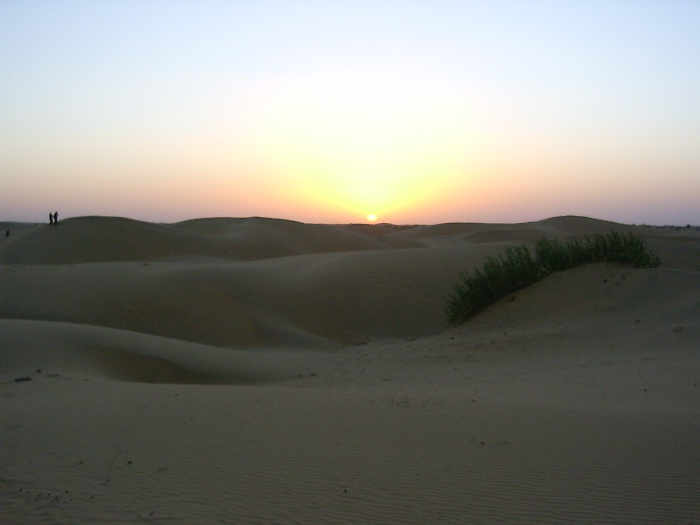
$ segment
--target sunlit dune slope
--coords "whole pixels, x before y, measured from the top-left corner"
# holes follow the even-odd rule
[[[569,343],[574,345],[584,339],[598,340],[603,339],[609,344],[617,344],[617,339],[625,339],[624,347],[631,347],[630,341],[649,345],[651,333],[671,337],[700,337],[700,304],[697,297],[700,292],[700,273],[660,268],[656,269],[638,269],[610,263],[583,266],[556,273],[499,301],[455,330],[487,339],[497,337],[503,341],[535,336],[570,335]],[[550,340],[562,341],[559,337]]]

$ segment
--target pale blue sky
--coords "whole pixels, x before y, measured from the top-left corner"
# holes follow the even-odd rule
[[[469,2],[445,1],[267,1],[245,2],[169,1],[5,1],[0,4],[0,190],[0,220],[40,220],[55,207],[64,216],[99,214],[168,222],[196,217],[262,215],[317,222],[356,222],[371,213],[390,223],[465,221],[518,222],[571,213],[633,223],[700,223],[700,1]]]

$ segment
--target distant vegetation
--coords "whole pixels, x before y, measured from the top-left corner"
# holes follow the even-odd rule
[[[565,270],[588,263],[603,262],[617,262],[631,265],[638,268],[654,268],[660,266],[660,259],[647,249],[642,238],[631,234],[625,235],[613,231],[606,234],[597,234],[592,237],[586,237],[565,242],[543,239],[536,243],[534,260],[526,246],[514,247],[507,247],[505,255],[499,254],[495,257],[487,257],[482,269],[475,268],[472,273],[461,271],[459,281],[448,298],[445,313],[447,321],[452,325],[460,324],[487,306],[515,291],[521,289],[542,279],[555,272]]]

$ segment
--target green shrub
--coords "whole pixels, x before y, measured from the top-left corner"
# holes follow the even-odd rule
[[[471,273],[466,271],[459,274],[460,279],[447,299],[445,310],[446,320],[452,325],[460,324],[487,306],[515,291],[525,287],[555,272],[594,262],[618,262],[644,268],[654,268],[660,266],[660,259],[645,247],[643,238],[612,231],[607,234],[596,234],[592,238],[587,236],[562,243],[556,240],[542,239],[536,243],[534,260],[526,246],[514,247],[506,247],[506,255],[499,254],[495,257],[487,257],[482,269],[475,268]]]

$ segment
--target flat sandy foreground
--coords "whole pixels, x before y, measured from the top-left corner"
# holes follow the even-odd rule
[[[85,217],[61,221],[57,226],[2,223],[11,235],[0,240],[0,522],[7,523],[324,523],[553,523],[700,524],[700,231],[628,226],[578,217],[563,217],[525,224],[452,224],[406,227],[387,225],[327,226],[268,219],[203,219],[174,224],[153,224],[119,218]],[[638,233],[662,260],[662,268],[648,270],[601,263],[558,273],[499,302],[458,328],[447,327],[443,315],[445,299],[462,270],[470,270],[506,246],[613,230]]]

